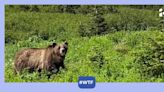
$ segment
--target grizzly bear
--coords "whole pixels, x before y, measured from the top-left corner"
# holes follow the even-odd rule
[[[62,44],[56,45],[58,44],[54,43],[51,45],[50,45],[46,48],[31,48],[25,49],[17,53],[15,59],[14,66],[14,70],[15,74],[19,73],[23,70],[26,69],[31,72],[36,71],[40,71],[44,70],[49,72],[52,73],[56,73],[58,72],[60,67],[65,68],[64,62],[65,56],[67,52],[68,48],[68,44],[69,43],[65,42]]]

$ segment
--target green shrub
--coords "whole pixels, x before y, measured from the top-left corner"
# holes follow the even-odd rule
[[[128,47],[123,43],[119,43],[121,44],[117,44],[114,48],[117,52],[124,54],[127,54],[128,52]]]
[[[108,29],[107,23],[106,23],[104,18],[102,17],[100,13],[95,13],[91,21],[86,25],[80,25],[79,28],[79,32],[80,36],[85,37],[83,36],[88,36],[88,37],[96,35],[101,35],[107,33]]]
[[[17,43],[19,41],[28,39],[29,35],[29,33],[25,33],[20,31],[20,32],[15,31],[17,32],[10,31],[6,31],[8,32],[5,32],[5,43]]]
[[[91,62],[92,65],[95,65],[93,66],[94,67],[93,69],[97,71],[100,71],[100,70],[103,66],[105,64],[105,58],[104,55],[102,54],[101,49],[100,47],[93,47],[90,50],[91,53],[90,53],[89,59]],[[92,53],[92,54],[91,54]]]
[[[8,43],[13,43],[22,40],[26,40],[30,37],[34,35],[35,36],[37,36],[43,39],[44,40],[49,40],[50,38],[54,40],[61,39],[72,39],[72,37],[76,37],[79,36],[77,31],[80,24],[81,23],[86,23],[91,19],[87,16],[79,15],[64,14],[60,14],[54,13],[56,14],[44,13],[25,12],[18,12],[14,13],[6,12],[5,21],[5,42]],[[68,34],[70,35],[67,35]]]
[[[147,45],[143,45],[145,49],[146,50],[139,51],[139,53],[137,55],[136,60],[135,62],[140,65],[136,66],[138,67],[141,74],[141,76],[143,76],[147,78],[152,77],[157,77],[161,76],[164,72],[164,39],[163,39],[164,37],[160,37],[156,39],[155,40],[151,38],[147,41],[150,41],[145,44]]]
[[[88,24],[84,25],[85,24],[83,24],[79,25],[79,27],[78,32],[80,36],[84,37],[88,36],[89,38],[91,35],[91,30],[90,32]]]
[[[120,9],[119,15],[118,13],[116,14],[110,14],[106,15],[105,19],[106,19],[110,31],[119,31],[124,30],[129,31],[144,30],[148,29],[150,27],[159,27],[156,25],[159,25],[159,19],[157,15],[159,13],[155,12],[146,10],[144,12],[144,10],[128,9],[127,11],[127,8],[122,8],[124,9]]]
[[[67,39],[69,35],[66,34],[68,34],[67,30],[63,27],[60,27],[55,31],[54,36],[52,34],[51,37],[54,37],[52,38],[57,39],[61,41],[63,41]]]

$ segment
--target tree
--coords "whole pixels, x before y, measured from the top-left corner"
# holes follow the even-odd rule
[[[106,31],[107,33],[108,28],[107,24],[105,20],[102,16],[102,14],[98,12],[97,7],[95,7],[95,14],[92,15],[94,15],[92,20],[91,25],[92,25],[90,30],[91,30],[94,35],[100,35],[105,33]]]
[[[90,21],[87,25],[81,24],[79,27],[79,32],[80,36],[85,37],[85,36],[89,36],[90,38],[90,36],[99,35],[107,33],[108,29],[107,23],[106,22],[101,13],[98,12],[97,6],[96,5],[94,9],[95,13],[93,13],[93,17],[91,21],[91,23]]]

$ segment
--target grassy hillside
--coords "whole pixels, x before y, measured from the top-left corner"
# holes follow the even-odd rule
[[[6,32],[5,37],[7,43],[11,43],[17,41],[24,40],[28,39],[29,36],[34,35],[41,36],[39,37],[46,40],[51,38],[50,37],[53,39],[61,38],[63,39],[67,39],[78,36],[78,35],[77,31],[80,24],[81,23],[85,23],[89,21],[89,17],[78,14],[76,15],[69,14],[49,13],[38,13],[24,12],[14,13],[6,12],[5,17],[5,28]],[[59,37],[63,35],[64,35],[67,34],[65,37]]]
[[[110,29],[108,30],[114,30],[107,34],[91,36],[92,37],[81,37],[78,32],[80,24],[86,24],[91,21],[91,15],[61,13],[59,13],[18,12],[6,12],[5,17],[5,75],[5,81],[8,82],[77,82],[79,76],[95,76],[97,82],[164,82],[164,68],[164,64],[160,61],[164,59],[164,33],[160,31],[157,27],[158,19],[155,12],[146,10],[144,11],[148,13],[139,13],[143,11],[137,9],[128,9],[132,11],[136,10],[135,13],[128,12],[124,13],[124,9],[119,9],[122,11],[121,15],[117,14],[109,14],[104,15]],[[37,72],[31,73],[24,72],[22,75],[13,75],[13,63],[14,57],[16,52],[24,48],[30,48],[35,47],[37,48],[46,47],[53,42],[61,43],[63,40],[67,40],[69,44],[68,52],[65,59],[65,63],[67,70],[62,70],[58,73],[52,75],[50,79],[47,79],[47,76],[43,73],[40,77]],[[138,17],[137,13],[143,17]],[[145,16],[150,15],[149,18]],[[129,19],[125,20],[128,16]],[[129,14],[135,14],[130,16]]]
[[[116,33],[103,36],[96,36],[89,39],[90,38],[81,38],[73,39],[69,41],[69,48],[65,61],[66,66],[68,69],[67,71],[63,70],[61,70],[61,72],[57,74],[52,76],[50,80],[47,80],[46,76],[44,75],[40,78],[37,73],[30,74],[26,73],[20,76],[14,76],[12,66],[13,68],[13,63],[14,55],[16,52],[25,47],[19,47],[19,43],[18,44],[10,45],[7,44],[5,47],[5,81],[8,82],[16,82],[14,81],[21,82],[35,82],[39,81],[42,82],[46,81],[53,82],[75,82],[78,80],[78,76],[95,76],[97,81],[100,82],[143,82],[158,81],[162,82],[164,81],[163,76],[158,78],[152,77],[154,78],[142,78],[139,72],[135,66],[134,61],[136,57],[134,53],[140,52],[142,46],[140,45],[147,42],[149,38],[155,39],[160,36],[164,39],[163,33],[156,31],[146,31],[142,32],[136,31],[138,32],[116,32]],[[47,41],[33,42],[27,40],[21,43],[20,44],[25,44],[25,43],[29,45],[29,47],[46,47],[50,42]],[[102,67],[98,67],[101,62],[103,62]],[[96,60],[95,61],[90,58],[96,58]]]

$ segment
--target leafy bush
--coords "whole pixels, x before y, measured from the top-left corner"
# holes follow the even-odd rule
[[[5,43],[17,43],[19,39],[21,42],[21,40],[25,40],[29,37],[29,33],[25,33],[20,31],[20,32],[7,31],[6,33],[5,31]]]
[[[91,19],[87,16],[80,15],[62,14],[58,14],[40,13],[26,12],[22,12],[12,13],[6,12],[5,21],[5,42],[8,43],[13,43],[21,40],[25,40],[29,39],[30,36],[38,36],[38,37],[43,39],[44,40],[49,40],[50,38],[54,40],[61,39],[70,39],[73,37],[79,36],[77,31],[81,21],[81,23],[86,23]],[[67,32],[70,31],[72,32]],[[65,35],[68,34],[70,35]]]
[[[85,37],[83,36],[88,36],[91,37],[89,36],[99,35],[107,33],[108,29],[107,23],[106,23],[104,18],[99,14],[101,13],[95,13],[92,20],[91,20],[87,26],[81,25],[79,26],[79,30],[80,36]]]
[[[143,45],[145,49],[146,50],[140,51],[137,55],[136,60],[135,62],[140,65],[136,66],[138,67],[141,74],[141,76],[143,76],[147,78],[150,77],[157,77],[161,76],[164,72],[164,39],[163,39],[164,37],[160,37],[156,39],[155,40],[151,38],[147,41],[150,41],[145,45]]]
[[[92,36],[89,34],[91,34],[91,30],[90,32],[88,24],[84,24],[86,25],[83,24],[79,25],[79,27],[78,32],[80,36],[84,37],[88,36],[88,37]]]
[[[93,46],[92,51],[94,51],[94,54],[93,54],[89,57],[91,62],[94,64],[95,64],[96,68],[101,68],[103,66],[105,59],[103,55],[100,51],[100,50],[97,49],[99,48],[94,47]]]
[[[59,39],[57,40],[63,41],[67,39],[69,35],[67,35],[67,31],[64,27],[60,27],[55,31],[54,35],[55,33],[54,38],[52,34],[51,38],[52,37],[55,39]]]
[[[144,11],[132,9],[130,9],[124,8],[120,10],[119,14],[116,14],[106,15],[106,18],[105,18],[110,29],[108,30],[113,31],[117,31],[126,30],[126,31],[128,30],[129,31],[144,30],[148,29],[150,27],[157,27],[157,26],[159,23],[159,17],[158,19],[157,13],[156,13],[152,11],[146,11],[146,10]]]
[[[128,50],[128,47],[123,43],[119,43],[121,44],[117,44],[114,49],[118,52],[122,53],[123,54],[127,54]]]
[[[92,46],[94,47],[91,47],[89,51],[90,53],[88,56],[90,63],[89,65],[91,66],[93,72],[97,73],[98,74],[99,74],[104,70],[106,63],[105,57],[104,56],[102,52],[101,53],[102,48],[100,47]]]

